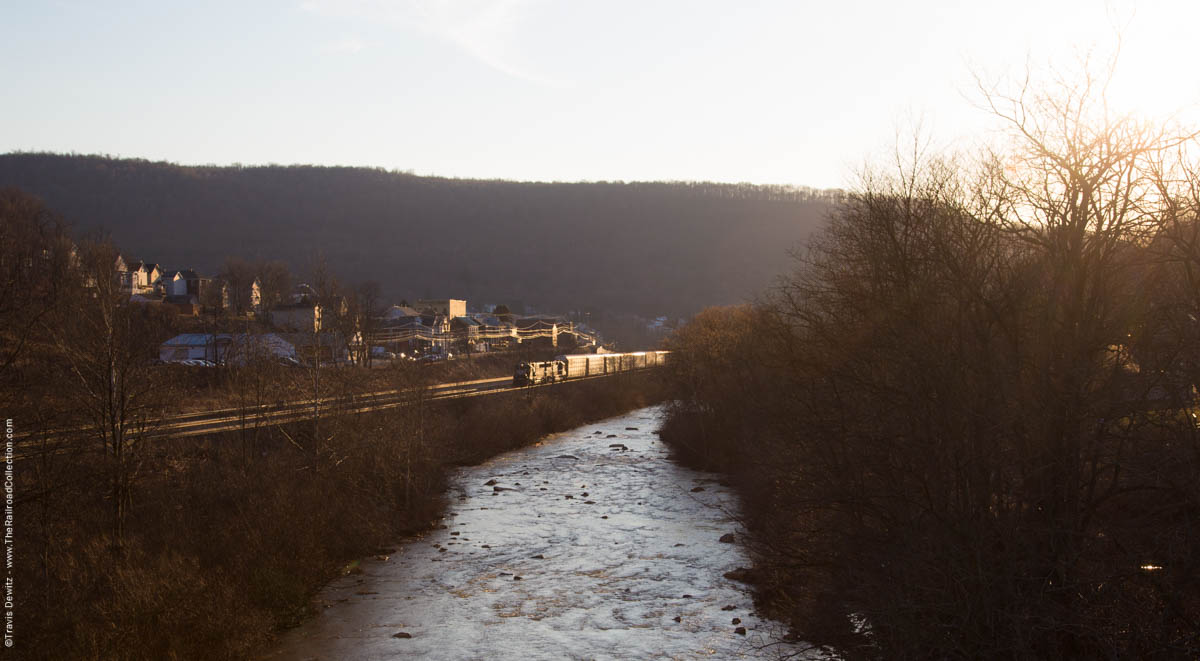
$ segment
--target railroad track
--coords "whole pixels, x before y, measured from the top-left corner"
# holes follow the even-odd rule
[[[423,392],[416,389],[395,389],[355,395],[325,397],[318,400],[297,400],[248,408],[232,407],[174,415],[165,419],[152,430],[142,434],[142,438],[187,437],[232,431],[253,426],[275,426],[311,419],[315,410],[323,414],[359,414],[404,406],[421,400],[426,401],[471,397],[509,392],[551,387],[565,383],[604,378],[615,374],[604,374],[571,379],[554,383],[514,387],[511,376],[441,384],[429,387]],[[26,431],[15,436],[15,460],[36,453],[28,447],[42,433],[35,431]],[[58,438],[85,431],[87,427],[51,431],[50,438]]]

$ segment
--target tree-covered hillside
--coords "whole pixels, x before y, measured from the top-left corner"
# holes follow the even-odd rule
[[[38,196],[73,224],[76,234],[102,228],[132,257],[213,274],[226,256],[285,260],[298,275],[306,272],[318,252],[348,281],[378,280],[389,297],[453,296],[479,302],[521,301],[559,309],[595,308],[613,312],[686,315],[706,305],[742,302],[754,296],[790,263],[787,253],[823,222],[834,194],[806,189],[701,183],[530,183],[426,177],[366,168],[291,166],[237,167],[196,167],[138,160],[45,154],[0,154],[0,186],[16,186]]]

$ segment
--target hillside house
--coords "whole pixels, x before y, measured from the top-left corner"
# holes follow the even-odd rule
[[[456,340],[465,340],[472,344],[478,341],[482,325],[479,321],[471,317],[463,316],[455,317],[450,320],[450,330]]]
[[[269,312],[271,326],[287,331],[300,332],[319,332],[322,328],[322,308],[318,303],[306,301],[276,307]]]
[[[176,296],[187,295],[193,296],[199,299],[203,298],[212,283],[212,279],[199,275],[195,270],[174,270],[162,271],[157,280],[158,287],[164,295],[172,295]]]
[[[133,292],[134,288],[134,274],[130,269],[126,261],[119,255],[117,254],[114,265],[114,269],[120,290],[124,292]]]
[[[239,288],[225,281],[220,281],[218,285],[220,293],[219,302],[220,309],[231,315],[238,315],[262,312],[262,289],[260,280],[256,277],[250,284]]]
[[[135,293],[148,293],[152,291],[162,275],[162,270],[158,264],[137,261],[128,263],[128,277],[130,290]]]
[[[393,305],[381,315],[380,319],[385,323],[409,323],[413,318],[420,318],[420,312],[412,307],[396,305]]]
[[[182,296],[188,294],[186,280],[181,271],[175,270],[163,271],[159,279],[157,288],[164,296]]]
[[[181,271],[180,274],[184,282],[185,293],[199,299],[203,298],[212,282],[211,278],[205,277],[190,269]]]
[[[511,322],[491,314],[483,314],[474,316],[479,325],[478,336],[485,341],[490,349],[509,347],[517,341],[517,334],[515,325]]]

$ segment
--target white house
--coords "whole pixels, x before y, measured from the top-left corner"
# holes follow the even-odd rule
[[[177,270],[163,272],[159,279],[159,285],[166,296],[180,296],[188,294],[187,287],[187,282],[182,272]]]
[[[223,364],[240,366],[256,360],[264,360],[268,359],[285,362],[299,362],[296,347],[279,335],[274,333],[265,334],[238,334],[233,336],[231,342],[222,357]]]
[[[193,333],[175,336],[160,345],[159,359],[164,362],[180,362],[186,360],[206,360],[214,363],[241,366],[258,359],[268,359],[285,362],[298,361],[296,346],[276,333],[262,334],[205,334]]]
[[[162,269],[156,264],[137,261],[128,263],[127,267],[129,275],[129,286],[134,293],[145,293],[154,288],[162,274]]]
[[[226,334],[204,334],[193,333],[178,335],[161,344],[159,357],[162,362],[179,362],[185,360],[205,360],[215,363],[219,362],[232,337]]]

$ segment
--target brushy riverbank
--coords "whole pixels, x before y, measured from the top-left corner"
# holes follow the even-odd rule
[[[18,466],[23,549],[18,563],[17,656],[35,659],[239,659],[255,655],[277,631],[305,618],[312,594],[353,560],[380,551],[404,535],[427,528],[443,511],[444,476],[449,467],[474,463],[552,433],[661,401],[665,390],[657,373],[640,373],[506,394],[431,402],[416,394],[409,406],[359,416],[323,416],[319,421],[211,438],[156,441],[141,454],[122,540],[116,544],[107,521],[113,504],[104,497],[109,491],[98,457],[49,453]]]

